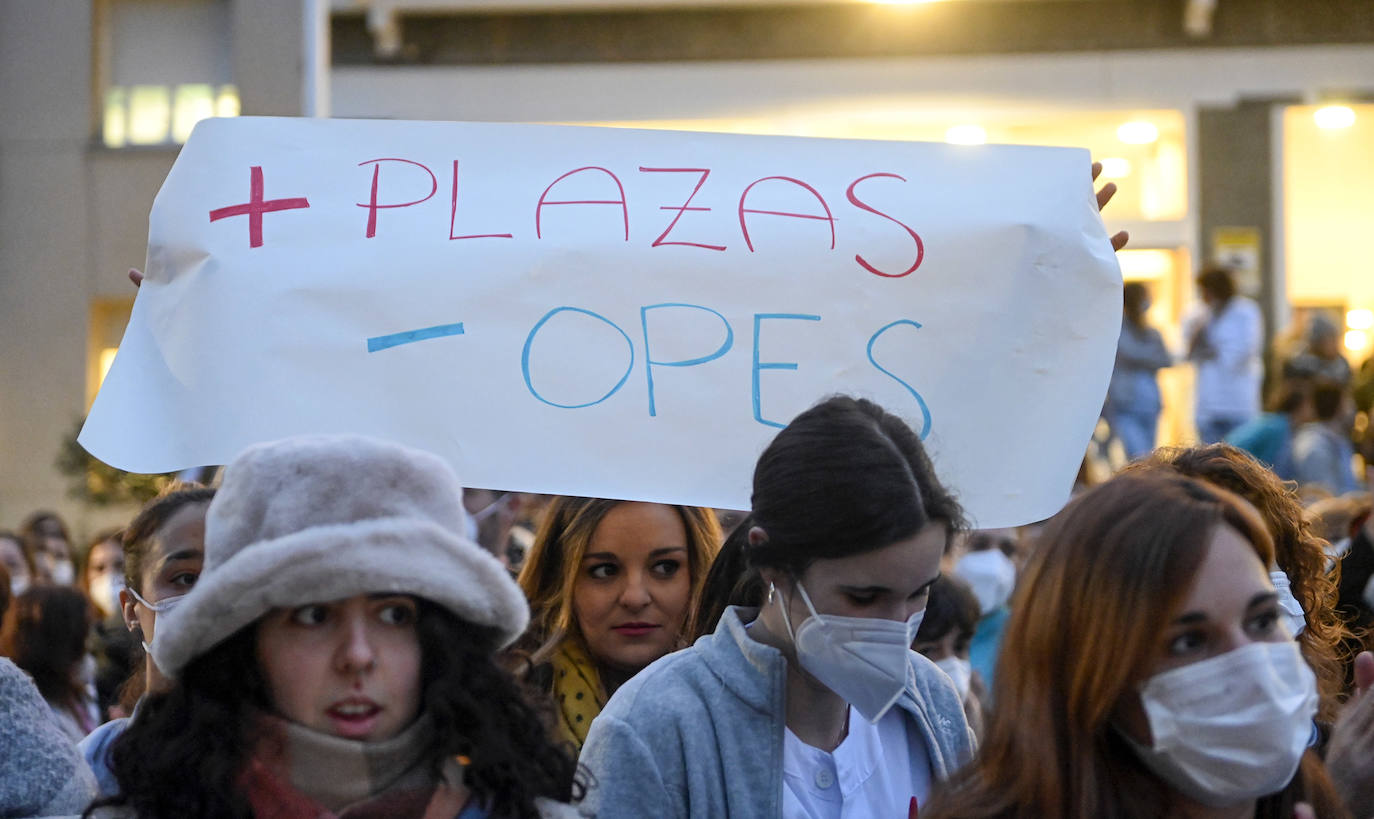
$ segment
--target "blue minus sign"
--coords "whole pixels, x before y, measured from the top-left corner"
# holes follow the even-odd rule
[[[371,353],[406,344],[430,339],[464,334],[464,327],[462,322],[451,324],[441,325],[374,337],[367,339],[367,350]]]

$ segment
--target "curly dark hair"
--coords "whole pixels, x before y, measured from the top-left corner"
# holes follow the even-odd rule
[[[167,693],[149,695],[138,716],[110,748],[110,767],[120,785],[121,795],[93,803],[85,815],[105,805],[126,806],[147,819],[195,816],[210,819],[250,819],[254,813],[238,781],[261,734],[255,712],[270,710],[268,686],[256,658],[256,627],[252,624],[185,666],[180,684]],[[441,606],[421,599],[417,629],[422,655],[422,709],[434,723],[432,751],[436,779],[445,758],[468,757],[464,781],[476,800],[500,819],[538,819],[537,796],[565,802],[580,800],[587,790],[573,758],[547,738],[551,734],[535,709],[525,700],[516,681],[493,660],[499,637],[494,629],[465,622]]]

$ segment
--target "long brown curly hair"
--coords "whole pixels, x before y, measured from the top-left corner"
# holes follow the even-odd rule
[[[1328,723],[1334,721],[1344,693],[1347,646],[1353,637],[1336,610],[1339,565],[1327,571],[1326,541],[1315,533],[1294,487],[1281,481],[1278,476],[1243,450],[1221,442],[1205,446],[1160,448],[1143,460],[1127,467],[1127,471],[1167,469],[1211,483],[1235,493],[1257,508],[1274,540],[1276,566],[1288,575],[1292,592],[1306,613],[1306,628],[1297,638],[1304,656],[1316,674],[1321,698],[1318,719]]]

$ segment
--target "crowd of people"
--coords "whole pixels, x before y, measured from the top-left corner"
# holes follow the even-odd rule
[[[1085,488],[1051,521],[1017,530],[973,531],[909,426],[870,401],[836,395],[803,413],[777,435],[756,464],[751,510],[724,535],[717,510],[628,501],[464,491],[446,463],[424,452],[362,437],[302,437],[251,447],[226,468],[216,488],[179,484],[148,504],[121,533],[102,532],[78,550],[58,516],[40,512],[0,539],[4,570],[0,663],[0,815],[12,816],[830,817],[1371,816],[1374,806],[1374,657],[1362,652],[1374,617],[1374,521],[1367,496],[1306,508],[1295,486],[1245,451],[1225,443],[1150,451],[1105,483]]]
[[[1374,805],[1374,514],[1354,468],[1351,413],[1360,376],[1332,363],[1328,328],[1314,323],[1305,345],[1278,366],[1273,413],[1259,413],[1255,313],[1221,270],[1199,276],[1206,308],[1187,329],[1188,357],[1198,364],[1198,445],[1155,448],[1160,393],[1153,374],[1174,359],[1145,317],[1149,291],[1128,285],[1118,366],[1104,414],[1131,458],[1113,478],[1083,485],[1053,519],[1014,529],[975,530],[909,425],[870,400],[839,395],[822,400],[781,429],[756,462],[749,511],[466,489],[445,461],[425,452],[362,436],[308,436],[255,445],[238,456],[211,485],[173,484],[122,528],[77,544],[57,514],[36,512],[0,541],[0,817],[533,817],[837,819],[859,817],[1371,817]],[[1334,459],[1350,481],[1328,487],[1304,471]]]

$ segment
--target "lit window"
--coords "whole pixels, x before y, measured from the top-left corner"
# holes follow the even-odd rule
[[[135,145],[151,145],[162,144],[168,140],[170,121],[170,95],[167,86],[139,85],[130,89],[127,119],[128,123],[128,143]]]
[[[185,84],[176,87],[174,93],[172,131],[172,140],[178,143],[183,143],[188,139],[195,124],[201,120],[213,116],[215,112],[213,87],[207,84]]]
[[[191,83],[173,86],[151,85],[137,85],[130,88],[114,87],[106,92],[102,142],[109,148],[119,148],[131,145],[145,146],[185,143],[196,123],[210,117],[238,116],[240,108],[237,89],[234,85],[219,85]]]
[[[127,141],[126,121],[127,95],[124,88],[111,88],[106,94],[103,128],[103,140],[106,146],[112,148],[124,147]]]

